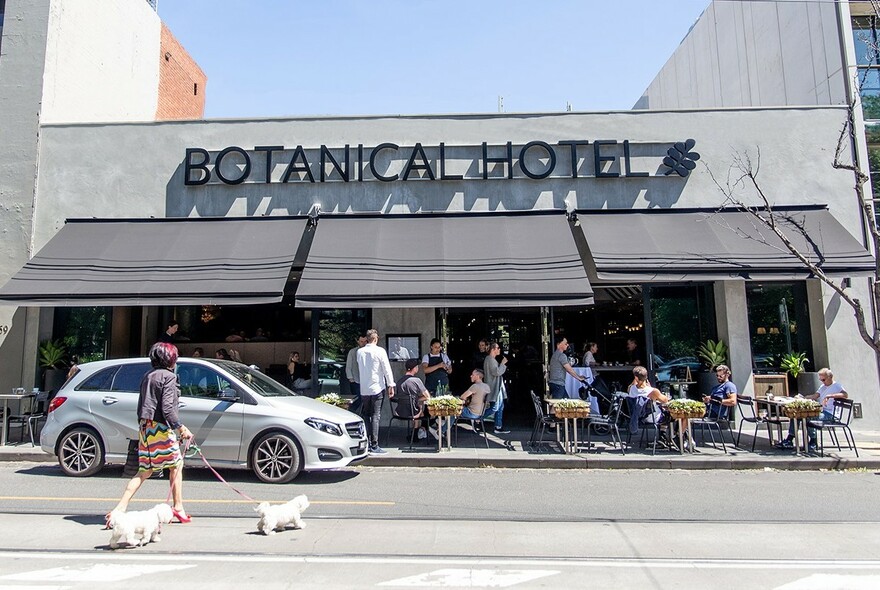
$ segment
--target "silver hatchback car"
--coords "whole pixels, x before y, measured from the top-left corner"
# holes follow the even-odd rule
[[[263,482],[280,483],[291,481],[303,470],[324,470],[346,466],[367,456],[368,448],[363,420],[351,412],[296,394],[257,370],[235,362],[196,358],[180,358],[176,367],[180,389],[180,420],[193,432],[196,443],[213,467],[250,468]],[[51,401],[47,421],[39,437],[42,450],[55,454],[63,471],[71,476],[88,476],[96,473],[107,463],[125,463],[130,441],[138,438],[137,407],[140,381],[152,366],[147,358],[102,361],[82,364],[78,373],[65,384]],[[201,464],[200,458],[189,458],[186,463]]]

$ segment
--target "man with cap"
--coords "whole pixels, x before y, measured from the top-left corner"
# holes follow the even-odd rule
[[[397,381],[394,392],[391,396],[392,411],[395,416],[412,419],[412,429],[411,436],[423,439],[428,435],[424,426],[420,426],[420,422],[424,422],[426,415],[424,403],[431,397],[425,386],[417,375],[420,363],[418,359],[407,359],[405,363],[405,374]]]

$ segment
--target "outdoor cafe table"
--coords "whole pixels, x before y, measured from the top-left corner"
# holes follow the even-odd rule
[[[808,455],[808,440],[807,423],[810,418],[791,418],[794,422],[795,445],[794,448],[796,454]],[[782,409],[785,405],[795,400],[797,398],[777,396],[772,399],[764,398],[755,398],[755,401],[758,406],[765,405],[768,409],[768,414],[775,418],[785,417]]]
[[[563,449],[566,454],[576,454],[578,451],[578,420],[585,419],[589,416],[581,417],[567,417],[563,418]],[[561,400],[552,398],[545,398],[551,412],[555,415],[554,405]],[[557,433],[557,441],[558,439],[558,431]],[[571,430],[570,427],[570,420],[571,422]]]
[[[35,394],[31,392],[27,392],[22,388],[18,388],[15,393],[4,394],[0,394],[0,397],[3,401],[3,411],[0,429],[0,446],[4,446],[7,444],[8,414],[8,404],[9,400],[16,400],[20,401],[34,396]]]
[[[449,411],[445,411],[439,412],[430,408],[428,410],[431,415],[438,417],[438,452],[451,451],[452,445],[452,428],[455,418],[461,414],[461,410],[464,405],[463,400],[459,400],[459,405],[458,412],[454,413]],[[444,427],[445,433],[446,444],[444,446]]]

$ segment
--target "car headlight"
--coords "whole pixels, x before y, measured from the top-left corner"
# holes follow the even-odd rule
[[[338,436],[342,436],[343,432],[340,426],[334,423],[318,418],[305,418],[305,423],[311,427],[322,432]]]

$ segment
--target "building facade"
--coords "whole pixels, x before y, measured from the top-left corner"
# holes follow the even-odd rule
[[[726,182],[738,157],[760,158],[762,187],[788,219],[789,238],[809,248],[829,274],[851,279],[853,293],[867,302],[874,262],[848,171],[826,166],[849,110],[831,101],[792,106],[708,105],[657,107],[649,88],[647,110],[595,113],[541,113],[443,116],[322,117],[208,121],[33,121],[40,145],[32,170],[28,219],[4,213],[6,226],[27,236],[28,248],[4,261],[0,298],[14,312],[0,358],[18,349],[21,379],[37,375],[32,363],[38,341],[78,333],[77,347],[108,356],[141,355],[173,317],[181,323],[181,350],[236,348],[246,361],[284,372],[289,352],[296,351],[312,366],[313,391],[346,388],[340,367],[358,332],[376,326],[394,356],[424,355],[431,337],[440,337],[453,361],[453,388],[466,383],[469,369],[479,363],[477,340],[499,339],[511,360],[509,411],[523,422],[531,420],[529,391],[545,388],[546,361],[553,335],[565,335],[579,350],[586,341],[599,343],[603,378],[624,385],[631,379],[626,340],[636,339],[639,360],[654,370],[700,369],[695,350],[708,338],[727,341],[735,381],[742,391],[753,392],[755,373],[772,366],[778,352],[805,350],[816,367],[832,365],[864,407],[866,424],[880,416],[880,400],[873,394],[879,376],[874,356],[858,339],[853,320],[839,301],[742,213],[724,208]],[[761,203],[756,192],[732,184],[735,196],[751,206]]]

